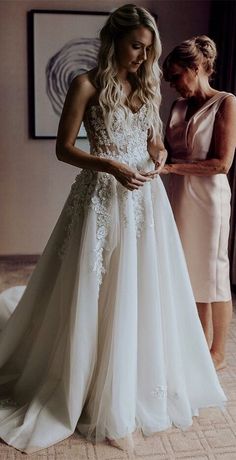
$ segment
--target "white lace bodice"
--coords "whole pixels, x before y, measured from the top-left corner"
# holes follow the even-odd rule
[[[91,211],[96,214],[96,246],[91,252],[91,269],[96,272],[99,285],[102,281],[102,276],[105,271],[104,262],[104,251],[107,247],[108,234],[112,224],[112,214],[111,209],[115,202],[118,206],[120,218],[124,225],[129,225],[131,219],[135,219],[136,237],[140,237],[144,224],[153,226],[152,206],[150,206],[151,196],[151,188],[149,183],[135,191],[131,192],[120,184],[111,174],[89,170],[82,170],[72,187],[67,203],[68,223],[65,240],[60,252],[63,257],[69,242],[71,233],[76,226],[77,219],[82,218]],[[111,129],[112,137],[108,135],[103,118],[100,106],[92,105],[86,111],[84,122],[90,145],[91,154],[101,157],[108,157],[137,169],[148,171],[154,168],[147,149],[148,123],[146,106],[144,105],[134,114],[131,110],[127,121],[122,109],[116,109]]]
[[[118,161],[126,163],[139,169],[147,168],[146,162],[149,161],[149,155],[147,149],[147,137],[149,124],[147,118],[147,108],[144,104],[135,114],[128,108],[128,119],[126,118],[122,108],[118,108],[115,112],[111,129],[112,133],[112,140],[109,136],[105,126],[101,109],[99,105],[93,105],[88,108],[85,116],[84,123],[87,133],[91,150],[91,154],[106,157],[108,156]]]

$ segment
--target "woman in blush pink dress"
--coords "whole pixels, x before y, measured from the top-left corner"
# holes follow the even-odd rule
[[[169,188],[172,207],[182,242],[200,318],[211,352],[216,369],[225,368],[225,344],[232,311],[232,306],[229,277],[228,244],[230,209],[230,188],[226,177],[233,160],[236,141],[235,125],[236,121],[236,100],[234,95],[216,90],[210,85],[209,80],[213,72],[216,55],[215,43],[208,36],[199,36],[183,42],[168,55],[164,62],[164,77],[182,96],[173,103],[166,131],[166,139],[171,163],[166,165],[163,172],[170,174]],[[211,335],[213,325],[213,340]]]

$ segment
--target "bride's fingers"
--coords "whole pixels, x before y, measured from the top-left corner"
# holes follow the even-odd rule
[[[134,179],[131,181],[129,182],[132,184],[139,186],[143,186],[146,182],[150,182],[151,178],[149,177],[148,176],[147,180],[143,181],[144,180]]]
[[[145,174],[146,177],[152,178],[156,176],[156,174],[157,176],[159,172],[159,168],[154,170],[153,170],[146,173]]]
[[[138,181],[142,183],[142,184],[150,180],[149,177],[150,176],[146,173],[144,173],[140,172],[140,173],[136,175],[136,177],[132,180],[134,181]]]
[[[147,182],[136,181],[138,180],[134,181],[133,181],[126,184],[122,184],[127,188],[130,190],[137,190],[145,184]],[[151,180],[150,178],[149,182]]]
[[[131,191],[138,190],[139,188],[140,187],[134,184],[123,184],[125,188],[126,188]]]

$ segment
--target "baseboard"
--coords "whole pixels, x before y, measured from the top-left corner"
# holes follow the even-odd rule
[[[18,265],[36,264],[39,259],[40,255],[34,255],[0,255],[0,263],[3,263],[8,265],[12,265],[12,264],[16,265],[20,264]]]

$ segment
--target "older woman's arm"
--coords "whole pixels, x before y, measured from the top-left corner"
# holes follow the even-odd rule
[[[214,151],[209,159],[196,161],[189,163],[182,163],[166,164],[162,171],[165,174],[172,173],[182,175],[187,175],[206,176],[218,174],[227,174],[232,164],[236,145],[236,98],[232,96],[225,98],[221,104],[216,116],[214,127],[213,138]]]

